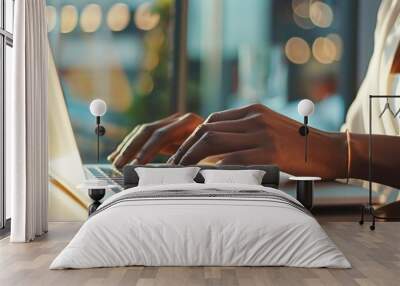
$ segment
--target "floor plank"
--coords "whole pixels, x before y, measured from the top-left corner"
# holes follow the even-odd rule
[[[348,270],[336,269],[314,269],[279,267],[129,267],[77,270],[62,270],[52,271],[48,270],[48,266],[55,257],[66,245],[80,227],[80,223],[49,223],[49,233],[29,244],[10,244],[7,238],[0,240],[0,285],[4,286],[13,285],[86,285],[125,285],[148,286],[169,286],[192,285],[196,286],[221,285],[237,286],[294,285],[377,285],[398,285],[398,274],[400,270],[400,222],[394,222],[378,223],[376,231],[370,231],[367,224],[361,227],[355,222],[334,222],[330,220],[320,219],[321,224],[331,238],[345,254],[352,264],[353,268]]]

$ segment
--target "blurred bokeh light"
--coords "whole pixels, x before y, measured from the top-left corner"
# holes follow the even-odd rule
[[[297,37],[291,37],[287,42],[285,46],[285,53],[288,59],[292,62],[296,64],[305,64],[310,58],[310,49],[307,43],[304,39]]]
[[[310,7],[309,6],[310,0],[293,0],[292,3],[292,8],[295,14],[300,17],[304,18],[308,18],[310,10],[309,12]]]
[[[76,27],[78,22],[78,13],[76,7],[72,5],[66,5],[62,7],[61,12],[61,33],[69,33],[73,31]]]
[[[342,56],[343,50],[343,42],[341,36],[336,33],[330,33],[332,34],[328,34],[327,38],[331,40],[334,44],[336,49],[336,54],[335,61],[340,61]]]
[[[148,2],[144,2],[144,3],[140,5],[137,9],[135,13],[134,20],[137,27],[138,28],[145,31],[148,31],[156,27],[160,20],[160,15],[157,13],[152,12],[152,7],[150,3]]]
[[[107,23],[110,30],[117,32],[124,30],[128,25],[130,20],[130,13],[128,5],[124,3],[117,3],[112,6],[108,12],[107,17]]]
[[[333,14],[332,10],[330,6],[320,1],[316,1],[311,4],[310,9],[310,13],[309,13],[311,21],[317,26],[322,28],[326,28],[330,26],[332,24],[333,18]]]
[[[312,53],[316,60],[323,64],[329,64],[333,62],[336,58],[337,56],[337,52],[336,47],[334,43],[330,38],[326,37],[318,37],[314,42],[312,46]]]
[[[80,25],[83,32],[92,33],[98,30],[101,24],[102,20],[102,12],[101,7],[97,4],[89,4],[82,10],[80,18]]]
[[[57,11],[55,7],[53,6],[49,5],[47,6],[46,7],[46,14],[47,22],[48,32],[51,32],[55,27],[57,23]]]

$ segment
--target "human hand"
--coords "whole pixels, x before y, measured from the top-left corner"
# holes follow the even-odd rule
[[[157,154],[161,153],[167,155],[173,154],[181,144],[193,131],[197,126],[203,122],[203,118],[193,113],[181,114],[177,113],[163,119],[154,122],[136,126],[124,139],[115,150],[109,155],[107,159],[112,162],[115,167],[119,169],[131,162],[137,164],[144,164],[150,162]]]
[[[231,164],[278,164],[283,171],[296,175],[307,175],[320,176],[326,179],[344,177],[346,165],[346,148],[343,136],[338,133],[329,133],[310,128],[308,150],[309,154],[307,164],[304,160],[304,137],[299,134],[300,123],[276,112],[260,104],[256,104],[245,107],[218,112],[211,114],[203,124],[199,125],[196,129],[185,141],[168,161],[169,163],[187,165],[195,164],[208,157],[219,156],[218,164],[226,165]]]

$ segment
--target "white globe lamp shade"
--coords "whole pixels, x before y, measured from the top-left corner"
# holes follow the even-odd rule
[[[107,109],[107,105],[104,100],[98,99],[94,99],[90,104],[90,111],[92,115],[97,117],[98,116],[102,116],[106,113]]]
[[[305,117],[308,116],[312,115],[314,111],[314,104],[311,100],[307,99],[302,99],[298,104],[298,112],[300,115]]]

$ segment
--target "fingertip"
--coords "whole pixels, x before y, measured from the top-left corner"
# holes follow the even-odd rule
[[[182,158],[182,152],[183,154],[182,149],[183,151],[182,146],[182,144],[177,150],[170,158],[173,162],[173,164],[178,165]]]
[[[110,162],[113,162],[115,158],[115,157],[114,153],[111,153],[111,154],[107,156],[107,160]]]
[[[119,152],[118,148],[114,149],[108,156],[108,158],[110,158],[115,159],[115,158],[119,153]]]
[[[185,156],[181,158],[181,160],[176,164],[179,165],[187,165],[191,164],[190,159],[188,156]]]
[[[113,163],[116,168],[119,169],[121,168],[126,164],[124,158],[122,157],[117,157],[115,161]]]
[[[179,157],[175,156],[173,159],[173,164],[175,165],[179,165],[180,162]]]

